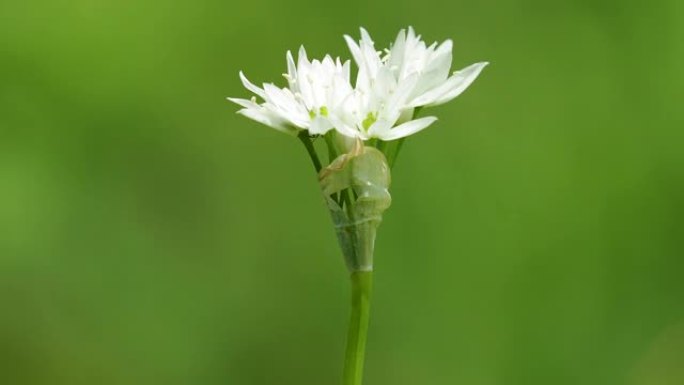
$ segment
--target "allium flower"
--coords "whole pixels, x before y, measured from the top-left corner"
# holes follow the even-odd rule
[[[304,47],[300,49],[296,65],[291,53],[287,52],[287,87],[280,88],[270,83],[263,84],[262,88],[251,83],[241,72],[240,77],[244,86],[255,95],[251,100],[228,98],[243,107],[239,113],[278,130],[296,135],[303,143],[317,172],[319,185],[330,213],[341,250],[350,275],[352,290],[352,310],[343,376],[345,385],[361,385],[372,282],[375,239],[384,211],[388,209],[392,201],[390,193],[391,170],[404,141],[394,139],[402,139],[427,127],[437,119],[433,116],[415,118],[420,109],[445,103],[462,93],[475,79],[487,63],[477,63],[449,76],[453,43],[449,40],[428,47],[410,27],[407,32],[400,31],[393,45],[383,53],[377,52],[368,33],[361,28],[361,39],[358,44],[348,36],[344,36],[359,68],[355,86],[350,83],[350,64],[327,56],[322,60],[308,60]],[[315,147],[314,142],[322,138],[327,148],[327,165],[322,159],[323,144]]]
[[[333,112],[352,94],[353,90],[350,84],[350,61],[342,63],[338,57],[335,61],[328,54],[322,61],[316,60],[309,61],[305,49],[301,46],[298,56],[298,60],[296,66],[291,51],[287,51],[287,73],[282,75],[288,80],[288,87],[280,88],[271,83],[265,83],[261,89],[249,81],[241,71],[240,77],[244,86],[265,102],[258,104],[255,96],[251,100],[236,98],[227,98],[231,101],[243,107],[239,112],[247,117],[283,132],[296,134],[301,130],[306,130],[313,135],[319,135],[324,134],[333,128],[333,122],[337,122]]]
[[[449,39],[438,45],[434,42],[429,48],[410,26],[407,31],[400,31],[393,45],[382,54],[375,49],[374,43],[366,30],[361,27],[361,39],[357,44],[349,35],[344,37],[359,68],[355,88],[351,86],[349,61],[342,63],[338,57],[335,61],[328,55],[322,60],[309,61],[303,46],[299,51],[298,60],[296,65],[291,52],[287,52],[287,73],[288,87],[280,88],[271,83],[265,83],[261,89],[250,82],[241,71],[240,77],[245,87],[264,101],[259,104],[254,96],[251,100],[235,98],[228,99],[244,107],[238,112],[252,119],[281,131],[294,134],[306,130],[311,135],[322,135],[333,129],[348,138],[358,138],[364,141],[375,138],[385,141],[389,141],[409,136],[431,125],[438,118],[431,116],[415,119],[415,109],[446,103],[462,93],[475,79],[488,63],[484,62],[474,64],[449,76],[452,58],[452,43]]]
[[[415,133],[427,127],[435,121],[435,116],[412,120],[415,108],[433,106],[445,103],[460,95],[475,79],[488,63],[484,62],[474,64],[449,76],[452,58],[452,42],[448,39],[439,46],[435,43],[428,47],[410,26],[408,32],[401,30],[392,46],[383,55],[375,49],[374,43],[366,30],[361,28],[361,39],[358,44],[349,35],[344,37],[359,68],[355,91],[357,112],[357,136],[364,140],[374,137],[384,140],[398,139]]]

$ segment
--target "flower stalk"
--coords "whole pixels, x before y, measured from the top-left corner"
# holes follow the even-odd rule
[[[317,173],[321,171],[322,165],[317,154],[312,142],[309,136],[306,131],[303,131],[298,134],[298,137],[303,144],[306,150],[310,157],[315,169]]]
[[[352,307],[347,338],[347,343],[343,376],[343,385],[361,385],[363,378],[363,370],[365,358],[365,352],[369,323],[373,273],[369,271],[351,273],[351,303]]]

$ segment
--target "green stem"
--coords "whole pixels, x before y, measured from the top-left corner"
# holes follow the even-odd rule
[[[322,167],[321,163],[311,140],[308,134],[304,129],[298,134],[298,138],[302,141],[314,165],[316,172],[319,173]]]
[[[330,132],[324,136],[324,139],[328,148],[328,156],[329,158],[328,163],[332,163],[337,157],[338,156],[336,148],[334,141],[334,136],[333,138],[334,132],[332,131]]]
[[[392,169],[395,163],[400,151],[402,148],[405,141],[406,137],[399,139],[396,146],[393,154],[389,161],[388,161],[390,169]]]
[[[351,273],[352,297],[352,309],[347,339],[347,347],[345,359],[344,376],[343,385],[361,385],[363,378],[363,370],[366,344],[369,321],[370,299],[372,288],[372,271],[360,271]]]

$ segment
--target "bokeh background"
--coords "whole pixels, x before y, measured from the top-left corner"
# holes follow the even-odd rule
[[[0,5],[0,384],[91,384],[316,385],[340,383],[349,298],[347,275],[308,157],[298,141],[236,115],[226,96],[248,96],[236,76],[241,68],[256,82],[283,80],[285,50],[304,44],[312,57],[328,53],[349,57],[341,35],[367,26],[379,47],[390,43],[399,29],[411,24],[428,40],[455,40],[455,69],[483,59],[492,63],[465,94],[436,111],[441,121],[408,141],[393,173],[393,206],[387,213],[377,241],[375,296],[367,359],[366,384],[564,385],[664,385],[684,383],[684,76],[684,2],[679,0],[637,1],[576,0],[410,1],[255,1],[52,0],[48,1],[3,1]]]

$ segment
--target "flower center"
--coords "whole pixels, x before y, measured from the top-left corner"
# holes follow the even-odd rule
[[[317,114],[316,109],[310,110],[309,113],[310,118],[312,119],[316,117],[318,115],[325,117],[329,116],[329,112],[326,106],[322,106],[318,109],[318,113]]]
[[[362,121],[362,125],[365,130],[367,130],[376,122],[377,118],[377,116],[371,112],[369,112],[365,119]]]

